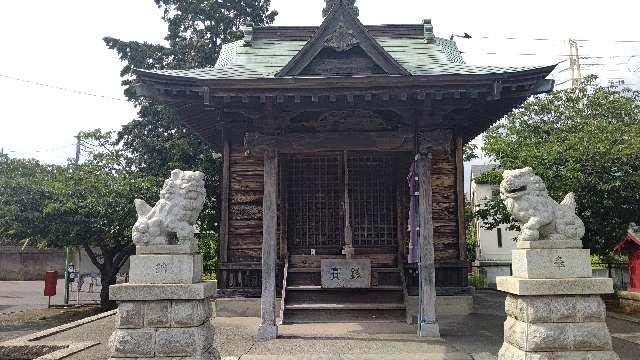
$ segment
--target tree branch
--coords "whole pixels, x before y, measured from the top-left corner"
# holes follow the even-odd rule
[[[90,247],[87,243],[83,243],[82,246],[92,262],[101,272],[104,271],[104,262],[102,263],[99,262],[95,253]]]

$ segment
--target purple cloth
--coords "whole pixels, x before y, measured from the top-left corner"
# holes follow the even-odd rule
[[[418,204],[419,198],[419,188],[415,161],[413,161],[410,168],[407,178],[410,194],[409,225],[409,230],[410,234],[409,239],[409,244],[408,263],[418,263],[420,260],[419,235],[419,208]]]

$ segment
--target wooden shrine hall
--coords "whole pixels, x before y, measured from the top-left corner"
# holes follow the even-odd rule
[[[244,26],[244,39],[224,45],[214,68],[176,70],[136,71],[140,93],[172,105],[188,127],[223,154],[218,284],[218,297],[262,297],[260,338],[275,338],[278,318],[284,322],[415,319],[425,326],[422,335],[435,335],[435,296],[458,298],[472,293],[467,283],[469,264],[465,255],[463,165],[463,146],[533,94],[549,92],[554,82],[545,79],[554,67],[502,67],[466,65],[454,40],[435,37],[430,19],[415,25],[362,25],[353,0],[327,0],[321,26],[263,27]],[[417,188],[410,193],[408,181],[417,179]],[[417,248],[417,260],[411,259]],[[276,309],[276,297],[282,301]]]

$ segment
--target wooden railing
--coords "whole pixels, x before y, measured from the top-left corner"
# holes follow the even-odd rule
[[[288,270],[289,264],[288,257],[289,256],[285,257],[285,262],[283,272],[283,277],[281,295],[281,303],[278,324],[282,326],[284,313],[285,305],[286,294],[287,280]]]

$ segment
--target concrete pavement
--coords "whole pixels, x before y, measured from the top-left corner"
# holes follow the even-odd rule
[[[415,336],[415,328],[401,323],[300,324],[281,326],[279,339],[267,342],[254,341],[259,318],[216,318],[214,322],[216,329],[215,345],[225,360],[238,360],[299,359],[303,358],[323,360],[346,359],[415,359],[460,359],[493,360],[502,343],[504,315],[504,295],[495,291],[480,291],[475,295],[475,312],[468,316],[449,316],[439,318],[443,340],[428,340]],[[55,342],[94,341],[101,343],[68,358],[79,360],[108,358],[107,340],[114,328],[114,317],[110,316],[39,340],[39,343]],[[623,360],[637,360],[640,353],[640,323],[610,318],[606,321],[612,334],[614,349]]]
[[[0,281],[0,313],[13,312],[30,308],[46,308],[48,303],[48,297],[43,296],[44,286],[44,281]],[[64,279],[59,279],[57,283],[56,294],[51,300],[51,304],[63,304],[64,296]]]
[[[0,281],[0,313],[14,312],[26,309],[33,309],[46,308],[48,303],[48,297],[43,296],[44,286],[44,281]],[[95,303],[99,303],[99,292],[95,292],[91,293],[87,292],[88,286],[85,285],[80,293],[80,304]],[[56,295],[51,298],[51,305],[64,305],[64,279],[57,279]],[[78,294],[72,285],[70,292],[70,304],[77,304]]]

